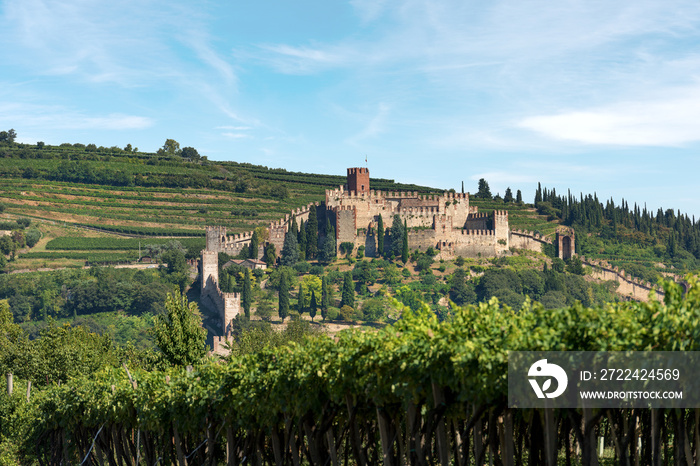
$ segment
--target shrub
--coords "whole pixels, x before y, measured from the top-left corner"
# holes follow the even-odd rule
[[[308,262],[303,261],[301,262],[297,262],[293,267],[298,273],[303,274],[310,272],[311,266]]]
[[[351,322],[354,321],[355,314],[355,310],[351,307],[347,305],[344,305],[340,310],[340,314],[342,317],[343,321],[347,322]]]
[[[334,307],[329,307],[327,313],[327,320],[332,321],[337,320],[339,316],[339,309],[338,309]]]
[[[33,229],[29,229],[26,233],[26,239],[25,237],[26,245],[31,248],[36,245],[36,243],[40,240],[41,236],[41,232],[37,229],[35,228],[31,228]]]

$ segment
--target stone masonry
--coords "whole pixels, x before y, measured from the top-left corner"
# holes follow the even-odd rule
[[[326,191],[326,213],[335,223],[337,246],[346,241],[354,243],[355,247],[364,246],[366,256],[376,256],[376,231],[378,219],[382,216],[386,232],[390,229],[394,215],[398,215],[407,224],[409,248],[424,251],[429,248],[438,249],[443,259],[457,256],[470,257],[484,256],[489,258],[508,251],[510,244],[510,234],[507,211],[496,211],[491,214],[479,213],[477,208],[469,205],[469,195],[448,192],[438,195],[420,195],[416,192],[384,192],[370,189],[368,168],[348,168],[347,173],[347,184],[336,189]]]

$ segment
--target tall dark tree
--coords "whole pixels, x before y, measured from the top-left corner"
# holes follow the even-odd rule
[[[345,273],[342,294],[341,303],[341,307],[346,305],[354,309],[355,301],[355,293],[354,286],[352,278],[352,272],[349,271]]]
[[[299,259],[303,261],[306,257],[307,241],[306,225],[305,222],[301,219],[298,235]]]
[[[337,253],[335,231],[332,226],[328,226],[327,233],[323,240],[323,246],[319,254],[319,259],[324,262],[331,262],[335,257]]]
[[[273,267],[276,261],[276,248],[274,244],[271,243],[266,246],[264,256],[264,260],[268,267]]]
[[[297,240],[297,234],[290,230],[285,236],[284,243],[281,255],[281,264],[290,267],[297,263],[299,259],[299,250]]]
[[[518,203],[522,203],[522,194],[520,189],[518,189],[516,195],[516,202]]]
[[[281,273],[280,277],[279,294],[279,307],[278,314],[282,321],[288,316],[289,312],[289,285],[288,278],[286,273]]]
[[[307,225],[307,248],[306,259],[308,260],[317,258],[318,248],[318,221],[316,211],[316,207],[312,206],[310,211],[308,220]]]
[[[377,227],[377,257],[383,257],[384,253],[384,235],[385,235],[383,219],[381,213],[378,218]]]
[[[323,274],[322,281],[322,286],[321,309],[322,317],[325,321],[328,309],[330,306],[330,300],[329,285],[327,276]]]
[[[492,196],[488,182],[483,178],[481,178],[478,183],[478,191],[475,197],[482,199],[492,199]]]
[[[393,221],[391,229],[391,241],[390,250],[391,254],[395,257],[400,257],[402,253],[404,228],[403,223],[399,215],[394,215]]]
[[[257,232],[254,232],[251,238],[250,244],[249,247],[249,257],[252,259],[258,259],[259,241],[259,240]]]
[[[503,199],[505,203],[512,203],[514,199],[513,198],[512,192],[510,187],[507,187],[505,193],[504,197]]]
[[[250,270],[246,268],[245,272],[241,297],[241,304],[243,308],[246,317],[250,319],[250,311],[252,299],[251,279],[250,274]]]
[[[313,322],[313,320],[317,313],[318,305],[316,296],[314,290],[311,290],[311,297],[309,309],[309,314]]]
[[[404,264],[408,262],[409,255],[408,240],[408,233],[406,220],[404,220],[404,228],[402,242],[402,254],[401,252],[402,261]]]
[[[305,295],[304,290],[301,284],[300,283],[297,298],[297,310],[300,315],[303,314],[305,306],[304,307],[305,299]]]

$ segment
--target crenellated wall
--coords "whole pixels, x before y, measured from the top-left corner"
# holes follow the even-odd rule
[[[253,235],[253,231],[229,235],[228,236],[226,227],[220,226],[206,226],[206,250],[226,253],[234,256],[239,254],[244,246],[249,246]],[[283,246],[285,236],[294,218],[298,226],[303,221],[308,221],[311,208],[319,209],[319,203],[315,202],[301,208],[294,209],[290,214],[286,214],[284,218],[270,223],[267,227],[269,234],[268,243],[274,244],[279,257]],[[258,250],[257,259],[263,259],[265,244],[260,244]]]

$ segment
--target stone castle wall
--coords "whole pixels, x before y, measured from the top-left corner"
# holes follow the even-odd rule
[[[207,297],[217,312],[218,312],[222,333],[226,335],[231,331],[230,326],[231,320],[235,318],[241,312],[240,293],[225,293],[220,290],[218,279],[218,252],[203,250],[201,260],[201,296],[205,303]]]
[[[228,235],[226,227],[221,226],[206,226],[206,250],[210,251],[223,252],[233,256],[238,255],[245,246],[249,246],[253,235],[253,231]],[[319,203],[311,203],[304,207],[293,210],[290,214],[286,214],[284,218],[270,223],[267,227],[269,234],[268,242],[275,245],[276,250],[278,257],[281,252],[283,245],[285,235],[291,225],[293,219],[295,219],[298,226],[302,221],[307,222],[312,208],[317,209],[317,216],[319,216]],[[265,244],[260,244],[258,250],[257,259],[263,259]]]
[[[591,275],[595,278],[603,280],[613,280],[618,282],[619,286],[617,292],[638,301],[648,302],[650,291],[652,291],[657,300],[663,300],[664,294],[658,287],[635,277],[628,275],[624,270],[613,266],[607,262],[587,259],[581,256],[582,263],[591,268]]]
[[[542,246],[545,244],[551,244],[552,242],[550,239],[542,235],[522,230],[512,230],[510,233],[511,236],[510,241],[511,247],[518,249],[523,249],[537,251],[542,251]]]

